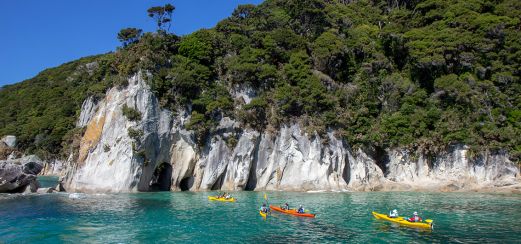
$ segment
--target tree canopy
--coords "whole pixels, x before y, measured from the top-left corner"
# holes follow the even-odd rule
[[[168,31],[170,28],[172,19],[172,15],[175,8],[173,5],[169,4],[165,4],[164,6],[156,6],[152,7],[147,10],[148,16],[154,19],[157,25],[158,30],[164,31]]]
[[[133,28],[124,28],[126,29],[122,29],[118,34],[117,37],[120,42],[122,42],[123,46],[126,46],[133,43],[136,43],[142,35],[142,31],[141,29]]]

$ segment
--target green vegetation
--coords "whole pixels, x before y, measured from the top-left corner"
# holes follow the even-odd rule
[[[123,114],[128,120],[133,121],[140,121],[141,119],[141,114],[138,110],[129,107],[125,104],[124,106],[123,104],[122,111]]]
[[[0,91],[0,135],[17,135],[18,148],[28,153],[35,153],[44,158],[59,154],[62,148],[62,142],[72,142],[74,133],[75,124],[80,112],[81,105],[88,96],[93,96],[99,99],[103,97],[106,89],[112,85],[109,79],[105,79],[108,67],[108,63],[112,62],[113,54],[89,57],[61,65],[61,66],[43,71],[35,77],[20,83],[4,86]]]
[[[132,128],[128,128],[128,136],[138,142],[140,142],[141,138],[142,137],[144,133],[141,130]]]
[[[176,10],[174,6],[170,4],[167,4],[163,6],[156,6],[152,7],[147,10],[148,16],[154,19],[157,24],[157,27],[159,31],[165,31],[169,29],[171,23],[173,11]]]
[[[123,46],[127,46],[130,44],[138,42],[142,35],[142,31],[141,29],[133,28],[124,28],[126,29],[122,29],[118,34],[117,37],[120,42],[122,42]]]
[[[148,13],[158,24],[158,33],[146,33],[134,39],[121,39],[124,45],[114,53],[80,60],[44,72],[30,80],[0,90],[0,135],[14,134],[20,137],[23,149],[56,153],[64,136],[72,128],[82,101],[89,95],[101,96],[108,87],[117,85],[124,86],[126,78],[142,70],[151,73],[148,82],[163,107],[168,109],[189,108],[192,116],[187,128],[195,130],[200,142],[214,131],[219,120],[224,116],[230,116],[248,126],[258,129],[277,128],[284,123],[298,121],[308,128],[321,133],[333,128],[352,145],[385,148],[399,146],[427,152],[435,152],[453,143],[466,143],[476,151],[487,148],[492,150],[507,149],[515,159],[521,157],[521,66],[521,3],[517,0],[450,0],[394,1],[372,0],[349,1],[331,0],[267,0],[259,6],[240,5],[230,17],[222,21],[213,29],[201,30],[183,37],[167,33],[174,7],[166,6],[149,8]],[[251,87],[258,95],[248,105],[232,97],[234,87]],[[90,72],[78,72],[84,64],[96,60],[98,67]]]

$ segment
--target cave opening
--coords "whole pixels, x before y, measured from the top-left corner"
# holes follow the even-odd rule
[[[172,171],[172,167],[170,164],[166,163],[162,163],[155,169],[152,181],[152,183],[150,186],[150,190],[153,191],[170,191],[171,183]]]
[[[385,150],[381,147],[375,147],[374,149],[373,156],[375,160],[377,165],[382,171],[385,177],[386,176],[388,175],[388,165],[390,161],[389,156]]]
[[[182,179],[179,185],[181,191],[188,191],[192,188],[194,181],[194,177],[187,177],[183,179]]]

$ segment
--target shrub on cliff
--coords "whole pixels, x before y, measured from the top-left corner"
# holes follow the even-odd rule
[[[125,103],[122,108],[122,112],[125,117],[129,120],[132,121],[140,121],[141,119],[141,113],[137,110],[133,108],[128,107],[127,103],[126,105]]]

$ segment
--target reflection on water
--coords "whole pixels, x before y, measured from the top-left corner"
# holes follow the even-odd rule
[[[267,242],[282,243],[305,242],[351,242],[360,243],[393,242],[397,243],[410,242],[442,243],[451,242],[518,242],[521,231],[521,195],[478,194],[466,193],[292,193],[277,192],[268,193],[270,204],[280,204],[287,202],[294,207],[300,204],[318,215],[316,219],[302,218],[274,213],[264,222],[256,210],[264,202],[263,193],[243,192],[233,194],[239,199],[237,203],[209,202],[206,197],[213,193],[180,193],[158,192],[133,194],[76,194],[62,193],[38,195],[0,195],[0,241],[13,242],[101,242],[106,243],[151,242],[155,240],[173,241],[212,242]],[[418,210],[425,218],[435,219],[435,230],[431,232],[402,227],[372,218],[371,211],[385,212],[396,207],[404,216]]]

